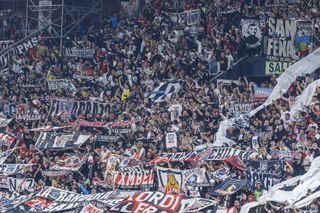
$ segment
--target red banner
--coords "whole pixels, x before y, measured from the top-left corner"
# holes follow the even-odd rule
[[[103,127],[101,126],[105,123],[97,121],[94,122],[88,121],[82,119],[78,119],[74,122],[69,123],[72,125],[79,126],[94,127]]]
[[[185,152],[169,153],[165,153],[161,154],[149,163],[156,164],[168,162],[188,161],[193,161],[200,160],[202,155],[204,151],[193,151],[191,152]]]

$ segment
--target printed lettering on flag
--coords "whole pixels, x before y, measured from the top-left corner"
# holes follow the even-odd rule
[[[116,172],[113,178],[113,181],[117,189],[130,189],[139,190],[152,189],[153,187],[155,177],[154,171],[152,168],[148,169],[146,169],[141,166],[133,166],[135,167],[131,167],[121,168],[120,171]]]

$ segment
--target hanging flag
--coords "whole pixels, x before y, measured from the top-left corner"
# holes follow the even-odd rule
[[[217,195],[215,196],[223,195],[223,196],[227,195],[231,195],[235,193],[241,189],[246,185],[246,180],[242,180],[234,179],[229,178],[217,186],[208,191],[209,194],[212,195]]]
[[[239,169],[244,171],[245,169],[246,171],[246,166],[241,159],[237,156],[232,156],[234,157],[226,158],[224,161]]]
[[[241,33],[246,43],[247,48],[253,49],[254,48],[260,47],[262,43],[262,39],[263,35],[262,33],[260,21],[255,19],[242,19],[240,23]]]

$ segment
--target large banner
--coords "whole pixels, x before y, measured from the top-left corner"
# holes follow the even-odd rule
[[[226,195],[231,195],[235,193],[241,189],[245,186],[247,181],[245,180],[243,180],[233,179],[230,178],[224,181],[220,184],[212,189],[208,191],[209,194],[218,196],[221,195],[225,196]]]
[[[34,197],[46,198],[47,199],[55,201],[49,205],[44,211],[45,212],[51,212],[64,211],[74,209],[82,206],[84,201],[85,202],[96,202],[103,203],[105,206],[110,207],[114,206],[122,202],[124,198],[116,198],[113,194],[115,193],[112,191],[101,193],[85,195],[76,193],[70,191],[66,191],[61,189],[50,187],[46,187],[35,195]]]
[[[102,135],[100,134],[96,136],[95,141],[102,143],[108,143],[117,142],[120,137],[121,136],[115,135]]]
[[[72,48],[65,48],[65,56],[67,57],[71,57],[82,58],[89,59],[93,58],[95,53],[95,49],[88,49]]]
[[[28,104],[20,104],[17,106],[16,106],[17,108],[15,116],[16,121],[17,120],[32,121],[45,119],[47,116],[45,114],[41,114],[38,112],[36,112],[29,109],[31,109],[30,104],[26,103]]]
[[[116,188],[121,189],[140,190],[151,189],[153,188],[154,180],[155,176],[153,168],[146,169],[141,166],[135,166],[133,167],[129,167],[123,168],[118,172],[114,175],[113,181],[116,187]]]
[[[200,160],[203,152],[205,151],[193,151],[189,152],[185,152],[169,153],[162,153],[160,154],[149,163],[156,164],[168,162],[187,161],[191,161]]]
[[[227,147],[222,147],[220,148],[210,148],[206,150],[203,154],[201,158],[201,160],[224,160],[227,158],[234,157],[232,156],[237,156],[241,159],[250,159],[252,154],[253,156],[255,153],[249,151],[239,150]]]
[[[39,30],[17,42],[16,43],[11,45],[10,48],[7,48],[1,51],[0,54],[0,70],[1,70],[7,67],[11,62],[14,57],[19,54],[24,54],[28,52],[29,50],[30,49],[38,45],[40,39],[39,38],[41,31]]]
[[[246,162],[247,164],[247,168],[246,175],[248,182],[249,185],[254,188],[258,182],[259,183],[263,186],[264,189],[268,189],[281,181],[283,173],[283,162],[279,160],[273,160],[269,161],[265,160],[261,160],[257,161],[250,160]]]
[[[291,63],[293,59],[297,59],[294,46],[294,37],[296,33],[296,20],[280,19],[270,18],[268,22],[268,27],[269,25],[268,32],[269,35],[268,40],[267,52],[266,71],[266,75],[278,74],[282,74],[286,68],[288,68]]]
[[[7,179],[9,183],[9,189],[11,192],[16,191],[24,191],[33,192],[34,190],[34,188],[35,182],[33,178],[17,179],[19,178],[9,178]]]
[[[156,88],[154,90],[150,96],[148,97],[154,102],[159,102],[163,101],[167,98],[170,99],[174,97],[179,91],[183,82],[178,80],[168,80],[168,81],[160,83],[160,85]]]
[[[161,192],[158,191],[154,192],[140,192],[136,194],[132,195],[125,200],[119,204],[111,208],[110,213],[127,212],[170,212],[174,213],[181,212],[198,212],[205,208],[216,204],[216,202],[207,199],[199,198],[186,198],[182,196],[168,194]]]
[[[70,123],[70,125],[78,126],[93,127],[103,127],[101,126],[105,123],[98,121],[92,121],[94,122],[83,120],[85,119],[78,119],[75,121]]]
[[[51,104],[48,116],[52,117],[56,115],[66,114],[71,115],[75,115],[79,116],[81,114],[85,115],[90,113],[94,115],[100,114],[101,115],[104,113],[108,112],[109,106],[109,104],[96,102],[75,101],[71,100],[53,99],[51,102]]]
[[[68,90],[75,91],[77,90],[74,84],[68,80],[66,79],[59,79],[55,80],[49,80],[47,81],[49,90],[53,91],[54,90],[59,90],[63,89]]]
[[[199,9],[195,9],[197,10],[191,10],[185,11],[181,13],[174,13],[170,14],[171,21],[176,24],[185,25],[194,25],[200,23],[201,14]]]
[[[245,114],[248,113],[254,109],[254,104],[252,103],[239,103],[231,102],[230,105],[230,111],[233,117],[236,118],[240,116],[241,114]]]
[[[0,164],[0,176],[7,176],[12,175],[18,172],[18,171],[33,165],[34,164]]]
[[[167,193],[180,194],[182,190],[183,184],[183,171],[181,170],[172,169],[160,167],[156,167],[157,171],[158,183],[159,191],[162,191]]]
[[[198,185],[207,182],[206,173],[205,175],[206,170],[203,168],[196,168],[188,170],[183,170],[182,174],[183,176],[183,193],[189,197],[200,197],[199,189]]]
[[[255,19],[242,19],[240,23],[241,33],[246,43],[247,48],[251,49],[256,48],[261,46],[263,34],[262,33],[260,21]]]
[[[35,147],[39,148],[40,149],[72,149],[80,147],[80,146],[88,140],[91,136],[91,135],[68,134],[64,133],[58,133],[54,134],[46,132],[41,132],[35,145]]]

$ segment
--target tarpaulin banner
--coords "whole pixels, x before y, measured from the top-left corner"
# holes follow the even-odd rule
[[[267,100],[267,99],[271,94],[273,90],[272,88],[266,88],[258,87],[254,87],[254,92],[253,101],[256,103],[261,103]]]
[[[109,129],[110,132],[116,134],[125,134],[130,133],[134,124],[137,124],[143,120],[140,119],[132,119],[128,120],[117,120],[110,122],[108,122],[101,127]]]
[[[240,23],[241,33],[246,43],[247,48],[253,49],[254,48],[260,47],[262,43],[262,39],[263,35],[261,27],[260,21],[256,19],[242,19]]]
[[[45,132],[41,132],[35,145],[35,147],[39,148],[40,149],[71,149],[80,147],[80,146],[88,140],[91,136],[91,135],[68,134],[66,133],[54,133],[56,134]]]
[[[183,212],[196,212],[209,206],[217,204],[211,200],[200,198],[188,198],[181,196],[163,193],[164,192],[140,192],[129,197],[121,203],[115,206],[110,209],[109,213],[124,212],[157,212],[155,213],[168,212],[174,213]]]
[[[47,199],[54,201],[54,202],[49,205],[44,211],[45,212],[52,212],[69,210],[77,208],[81,206],[84,201],[87,202],[99,202],[104,204],[108,207],[111,207],[120,203],[124,200],[113,196],[114,191],[112,191],[101,193],[85,195],[76,193],[70,191],[66,191],[61,189],[50,187],[46,187],[35,195],[34,197],[46,198]]]
[[[204,154],[204,151],[193,151],[189,152],[185,152],[169,153],[163,153],[161,154],[151,161],[149,163],[156,164],[168,162],[187,161],[191,161],[200,160],[202,155],[203,152]]]
[[[70,125],[79,126],[94,127],[103,127],[101,126],[105,123],[98,121],[87,121],[83,119],[78,119],[75,121],[70,123]]]
[[[262,188],[268,189],[272,186],[278,183],[282,180],[283,172],[284,171],[283,162],[279,160],[249,160],[247,161],[246,162],[247,168],[246,175],[248,182],[248,183],[251,187],[255,187],[258,182],[264,187]]]
[[[104,143],[115,142],[121,137],[117,135],[102,135],[100,134],[96,136],[95,141]]]
[[[28,36],[17,42],[11,45],[7,48],[1,51],[0,52],[0,70],[4,69],[5,68],[10,64],[12,60],[16,55],[23,54],[27,53],[29,50],[30,49],[38,45],[40,40],[40,38],[39,37],[41,32],[42,31],[38,30]]]
[[[16,113],[15,114],[15,118],[16,120],[33,121],[38,120],[42,120],[46,118],[47,118],[46,114],[41,113],[30,110],[31,108],[30,104],[26,103],[27,104],[19,104],[17,107]]]
[[[269,18],[268,25],[268,35],[269,33],[267,48],[266,74],[266,75],[279,74],[283,73],[285,69],[289,67],[293,59],[298,59],[295,53],[294,42],[294,37],[296,33],[296,21],[292,19],[283,19]]]
[[[8,178],[9,185],[9,189],[11,192],[14,191],[26,191],[33,192],[34,190],[34,186],[35,182],[33,178],[27,178],[23,179],[17,178]]]
[[[0,175],[6,175],[6,176],[14,174],[23,169],[34,165],[32,164],[0,164]]]
[[[52,171],[78,171],[81,167],[84,162],[84,156],[79,156],[76,154],[66,154],[66,155],[61,157],[58,161],[59,162],[55,162],[55,165],[51,167],[50,168],[49,172]]]
[[[229,178],[217,186],[208,191],[209,194],[212,195],[217,195],[215,196],[224,195],[230,195],[235,193],[241,189],[246,185],[246,180],[233,179]]]
[[[50,206],[51,201],[47,199],[43,198],[33,198],[23,203],[24,210],[27,211],[41,211],[45,209],[49,204]],[[20,205],[19,208],[21,209]]]
[[[92,76],[84,75],[74,74],[73,77],[75,79],[89,81],[93,81],[95,78]]]
[[[95,53],[95,49],[91,49],[87,48],[88,49],[74,48],[65,48],[65,56],[67,57],[71,57],[82,58],[89,59],[93,58]]]
[[[252,170],[256,170],[262,172],[266,172],[271,171],[276,174],[277,172],[280,177],[283,172],[284,167],[283,165],[283,161],[279,160],[248,160],[246,161],[247,169]]]
[[[57,177],[61,176],[68,175],[71,173],[71,170],[62,170],[58,171],[54,170],[49,170],[47,171],[43,171],[43,175],[46,176],[53,177]]]
[[[205,183],[207,179],[206,178],[206,173],[205,175],[206,170],[203,168],[195,168],[193,169],[187,170],[183,170],[182,175],[183,175],[182,180],[183,178],[183,190],[184,194],[190,197],[196,197],[200,196],[198,185],[201,184]]]
[[[52,187],[47,187],[35,194],[35,197],[40,197],[56,201],[57,202],[75,202],[73,203],[87,201],[101,200],[101,201],[109,199],[113,194],[113,192],[112,191],[101,193],[85,195],[76,193],[74,192],[64,190]]]
[[[298,152],[297,152],[290,150],[272,150],[270,153],[270,155],[278,159],[282,159],[291,160],[294,158],[298,157]]]
[[[71,126],[53,127],[55,126],[44,126],[42,127],[35,128],[31,129],[28,129],[29,132],[33,131],[36,132],[52,132],[57,130],[67,128]]]
[[[159,102],[163,101],[167,98],[170,99],[174,97],[179,91],[181,88],[183,81],[175,80],[169,80],[165,82],[161,82],[159,86],[155,88],[151,95],[148,97],[154,102]]]
[[[271,173],[269,173],[259,172],[247,170],[246,173],[246,177],[248,181],[248,185],[249,185],[252,187],[256,187],[256,184],[258,183],[262,184],[261,185],[264,189],[268,189],[276,184],[280,183],[282,179],[274,177]]]
[[[153,168],[146,169],[141,166],[136,166],[132,167],[128,167],[120,169],[120,171],[115,173],[113,180],[114,183],[117,189],[132,189],[136,190],[147,189],[152,189],[153,187],[155,177],[154,170]]]
[[[75,91],[77,90],[75,86],[72,82],[69,81],[71,80],[63,79],[57,79],[53,80],[49,80],[47,81],[49,90],[53,91],[54,90],[59,90],[63,89],[66,90]]]
[[[201,18],[200,10],[198,9],[194,10],[190,10],[179,13],[174,13],[170,14],[171,21],[176,24],[180,24],[181,25],[185,24],[186,25],[194,25],[200,23],[200,16]]]
[[[21,88],[42,88],[46,85],[43,84],[37,83],[31,83],[33,84],[27,83],[21,83],[16,85]]]
[[[182,192],[183,182],[183,171],[181,170],[172,169],[160,167],[156,167],[157,172],[158,182],[159,191],[162,191],[168,193],[172,193],[179,194]]]
[[[252,110],[254,109],[254,104],[252,103],[245,103],[231,102],[230,105],[230,111],[233,117],[237,118],[238,117],[242,114],[247,113],[248,113]]]
[[[50,117],[52,117],[56,115],[66,114],[71,115],[76,115],[78,116],[82,114],[85,115],[91,114],[96,115],[98,114],[103,115],[103,114],[108,112],[109,108],[109,104],[103,103],[95,102],[77,101],[71,100],[53,99],[51,102],[50,109],[48,115]]]
[[[203,154],[201,158],[201,160],[224,160],[227,158],[234,157],[232,156],[237,156],[241,159],[250,159],[252,155],[256,154],[253,152],[248,151],[240,150],[235,149],[226,147],[222,147],[220,148],[210,148],[206,150]]]

